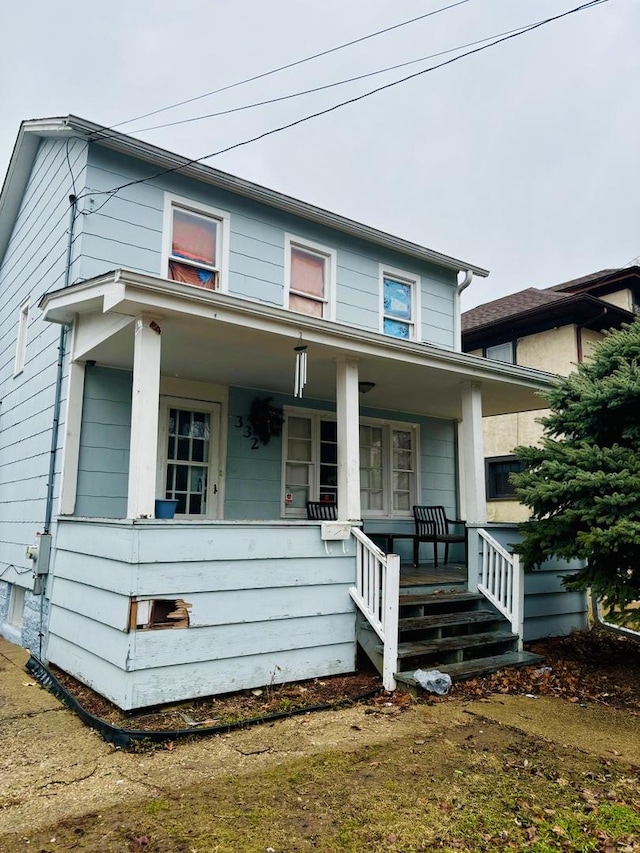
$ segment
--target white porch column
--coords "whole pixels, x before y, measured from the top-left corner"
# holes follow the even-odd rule
[[[482,420],[482,401],[480,385],[473,383],[464,383],[462,390],[462,410],[463,418],[461,426],[461,463],[464,467],[464,474],[462,478],[464,485],[461,509],[463,518],[469,523],[482,524],[486,522],[486,505],[485,472]]]
[[[161,338],[159,325],[148,317],[140,317],[135,320],[134,331],[134,354],[128,494],[127,518],[154,517],[157,462],[160,372]]]
[[[74,513],[77,494],[77,483],[81,427],[84,392],[85,366],[76,362],[70,361],[67,380],[67,403],[64,427],[63,451],[61,468],[62,472],[60,488],[59,509],[59,515],[70,515]]]
[[[359,430],[358,369],[357,360],[350,358],[337,359],[336,390],[338,471],[338,520],[343,521],[356,521],[361,518],[360,497]]]

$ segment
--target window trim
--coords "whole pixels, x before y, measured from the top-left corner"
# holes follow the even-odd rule
[[[411,506],[418,501],[417,496],[421,493],[420,474],[420,441],[421,431],[419,423],[382,418],[360,417],[359,426],[374,426],[383,428],[383,452],[384,456],[383,469],[383,509],[362,511],[363,518],[378,519],[408,519],[413,517]],[[281,462],[281,518],[306,518],[306,510],[302,508],[289,508],[286,502],[286,467],[288,460],[287,446],[288,436],[288,418],[293,417],[305,417],[311,419],[312,460],[309,464],[310,468],[309,486],[310,490],[309,500],[318,500],[319,491],[320,455],[320,420],[336,421],[336,413],[332,411],[291,406],[283,406],[284,415]],[[414,471],[413,493],[410,500],[410,508],[406,511],[394,511],[392,506],[393,482],[392,449],[391,434],[394,429],[412,432]]]
[[[218,286],[210,292],[229,293],[229,252],[230,230],[230,216],[229,212],[177,195],[165,193],[164,202],[161,260],[161,276],[170,281],[168,267],[171,256],[173,217],[173,209],[179,209],[206,217],[218,221],[220,228],[220,238],[219,243],[216,247],[216,268],[218,272]],[[193,288],[198,285],[185,285]],[[202,264],[203,269],[209,268]],[[208,288],[197,288],[204,290]]]
[[[406,340],[419,342],[422,338],[421,319],[421,276],[387,265],[379,264],[379,331],[386,336],[399,340]],[[384,281],[385,277],[411,286],[412,302],[412,316],[410,321],[404,321],[389,315],[388,319],[408,323],[413,333],[406,339],[388,335],[384,330],[384,322],[386,318],[384,307]]]
[[[288,310],[294,310],[289,307],[289,297],[291,293],[322,303],[324,305],[322,319],[335,320],[335,302],[337,267],[337,253],[335,249],[298,236],[285,231],[284,238],[284,307]],[[325,259],[325,291],[324,298],[320,300],[306,294],[291,289],[291,254],[294,247],[313,255],[319,256]]]
[[[220,482],[222,478],[221,447],[222,406],[220,402],[196,400],[165,395],[161,395],[159,409],[158,452],[158,460],[156,484],[156,496],[162,500],[165,495],[165,487],[168,461],[167,454],[169,409],[174,408],[186,411],[199,411],[208,413],[211,417],[211,433],[208,464],[208,483],[206,495],[207,512],[203,514],[181,514],[176,518],[196,520],[219,519],[222,503]]]
[[[16,377],[23,372],[26,361],[26,352],[28,333],[30,303],[28,299],[20,308],[18,316],[16,348],[15,355],[13,376]]]
[[[512,454],[502,456],[490,457],[485,457],[485,467],[486,497],[487,501],[518,501],[515,491],[509,494],[495,494],[496,490],[493,487],[493,481],[491,473],[491,469],[492,465],[508,462],[519,462],[516,456]]]

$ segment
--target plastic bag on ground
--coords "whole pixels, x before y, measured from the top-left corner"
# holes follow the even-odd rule
[[[416,682],[427,691],[441,695],[446,695],[449,691],[452,685],[452,680],[449,675],[438,670],[425,670],[419,669],[414,672],[413,676]]]

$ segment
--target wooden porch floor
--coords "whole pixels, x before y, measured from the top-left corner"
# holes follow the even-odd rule
[[[431,564],[424,563],[415,568],[411,563],[401,564],[400,571],[400,587],[423,585],[436,585],[440,584],[465,583],[467,579],[467,568],[460,564],[441,564],[436,568]]]

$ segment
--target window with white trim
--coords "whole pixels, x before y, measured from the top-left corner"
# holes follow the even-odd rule
[[[417,498],[418,425],[367,419],[360,424],[360,481],[362,513],[364,517],[387,516],[409,517]],[[285,410],[283,469],[283,515],[305,518],[307,501],[335,502],[337,498],[337,427],[334,415],[306,410]]]
[[[169,279],[210,290],[227,290],[227,285],[225,280],[226,256],[228,249],[229,215],[225,212],[172,196],[167,196],[165,215],[165,248],[163,262],[163,273]]]
[[[20,309],[18,323],[16,349],[14,367],[14,377],[23,371],[26,357],[26,350],[29,314],[29,302],[25,302]]]
[[[380,267],[381,308],[381,330],[384,334],[407,340],[416,340],[420,338],[417,327],[419,290],[419,279],[407,273],[388,268]]]
[[[290,310],[316,317],[332,319],[333,314],[333,292],[335,280],[336,254],[332,249],[299,239],[291,235],[285,235],[285,274],[286,304]]]

